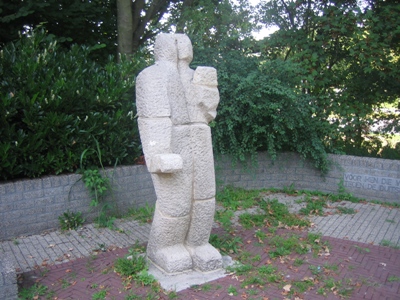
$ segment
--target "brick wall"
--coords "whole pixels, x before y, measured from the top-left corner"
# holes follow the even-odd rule
[[[219,187],[229,184],[246,188],[267,188],[272,187],[281,188],[293,185],[297,189],[317,190],[330,193],[337,193],[340,186],[344,186],[346,190],[355,196],[369,200],[377,200],[400,203],[400,161],[348,156],[331,155],[333,164],[329,173],[322,177],[309,161],[302,160],[297,154],[291,153],[280,154],[275,162],[266,153],[259,153],[258,158],[258,163],[255,167],[250,164],[246,167],[241,164],[233,166],[229,157],[216,157],[216,171],[217,183]],[[69,175],[49,176],[38,179],[13,181],[0,183],[0,240],[10,239],[22,235],[38,234],[46,230],[58,228],[58,216],[67,211],[81,211],[89,221],[97,214],[89,209],[90,197],[79,175],[75,174]],[[124,212],[130,207],[155,203],[156,198],[150,175],[145,166],[124,166],[106,171],[112,182],[113,192],[107,196],[107,201],[117,204],[119,211]]]
[[[10,182],[0,183],[0,240],[10,239],[22,235],[37,234],[50,229],[59,228],[58,217],[68,210],[75,212],[81,211],[87,220],[92,220],[98,213],[89,206],[90,196],[79,174],[68,174],[70,175],[47,176],[42,178],[21,180]],[[106,170],[112,184],[112,192],[106,196],[106,202],[117,204],[117,209],[123,214],[127,208],[144,206],[146,202],[155,203],[156,198],[150,175],[147,171],[146,166],[136,165],[138,166],[124,166]]]

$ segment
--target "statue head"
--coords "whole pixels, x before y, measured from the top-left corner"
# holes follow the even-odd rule
[[[189,64],[190,64],[193,58],[193,49],[192,44],[188,36],[184,34],[175,34],[176,39],[177,41],[178,55],[178,59],[181,60],[185,61]]]
[[[157,36],[155,43],[154,50],[154,56],[156,61],[162,61],[177,62],[178,58],[177,42],[175,36],[171,34],[162,33]]]

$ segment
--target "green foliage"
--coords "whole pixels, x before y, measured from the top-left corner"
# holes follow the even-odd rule
[[[300,153],[302,157],[312,159],[317,167],[324,171],[328,169],[329,164],[326,152],[325,137],[331,134],[329,123],[323,119],[315,117],[318,109],[314,99],[309,94],[303,94],[297,87],[301,79],[300,75],[302,72],[296,64],[279,60],[269,61],[262,61],[256,56],[244,55],[240,52],[226,53],[217,65],[220,88],[220,102],[217,116],[213,130],[213,140],[216,151],[225,154],[230,154],[243,162],[246,158],[246,154],[254,154],[258,151],[267,151],[274,159],[278,152],[289,151]]]
[[[274,249],[269,250],[269,257],[274,258],[284,256],[286,256],[294,252],[298,254],[305,254],[311,251],[315,254],[326,250],[328,247],[327,243],[322,243],[320,240],[320,235],[311,233],[308,233],[307,238],[305,239],[293,234],[291,235],[279,236],[275,236],[270,239],[270,244]]]
[[[260,192],[257,190],[247,190],[242,188],[238,188],[230,186],[227,186],[217,193],[216,198],[217,202],[221,203],[225,207],[233,210],[242,209],[246,209],[252,207],[256,203],[256,199],[259,195]]]
[[[322,216],[324,212],[324,210],[323,210],[326,206],[326,201],[324,198],[314,197],[308,197],[308,195],[305,199],[306,205],[306,207],[301,208],[299,212],[300,214],[307,215],[317,215]]]
[[[306,227],[310,225],[309,221],[301,218],[295,214],[290,213],[286,205],[280,202],[276,199],[265,201],[260,201],[260,207],[265,211],[266,217],[270,225],[274,226],[278,226],[285,225],[291,227]]]
[[[155,209],[155,206],[150,206],[147,202],[145,206],[144,206],[132,209],[129,210],[128,215],[133,217],[136,220],[143,224],[147,223],[151,223],[152,221]]]
[[[107,292],[106,290],[103,290],[93,293],[92,298],[92,300],[101,300],[106,299]]]
[[[81,226],[82,226],[85,220],[82,216],[82,212],[72,212],[68,211],[66,212],[65,212],[60,216],[58,218],[61,230],[65,231],[68,230],[72,230],[76,229]]]
[[[100,65],[88,57],[97,47],[72,45],[67,51],[60,47],[57,39],[41,30],[36,30],[21,36],[18,41],[6,45],[1,49],[0,80],[0,111],[4,112],[0,117],[0,133],[2,137],[0,144],[0,176],[4,179],[24,177],[35,177],[45,174],[57,174],[78,169],[81,154],[85,152],[84,167],[98,164],[97,143],[101,145],[101,157],[105,167],[116,163],[133,163],[140,153],[138,132],[134,117],[136,113],[134,103],[132,99],[135,74],[140,67],[140,60],[135,62],[123,60],[117,65],[111,56],[105,65]]]
[[[48,288],[47,287],[36,283],[37,284],[35,284],[29,288],[23,288],[21,291],[20,289],[18,296],[20,297],[17,299],[24,299],[28,300],[35,299],[39,299],[40,296],[45,296],[48,290]]]
[[[338,1],[286,1],[270,0],[262,3],[259,10],[262,22],[269,26],[276,25],[280,29],[261,43],[262,54],[271,59],[282,59],[299,63],[304,72],[301,83],[303,92],[310,95],[317,100],[315,118],[330,121],[333,130],[325,138],[325,142],[335,148],[347,153],[363,155],[366,151],[370,155],[376,155],[377,140],[373,140],[371,145],[363,139],[369,132],[369,126],[375,122],[374,110],[384,102],[394,103],[400,95],[399,75],[399,29],[400,19],[395,17],[400,11],[400,7],[397,3],[388,1],[377,1],[364,2],[364,8],[359,7],[361,2],[352,0]],[[398,123],[397,118],[392,114],[388,123],[392,129]]]
[[[243,243],[240,237],[235,237],[227,234],[222,236],[217,235],[215,234],[211,234],[209,240],[210,244],[214,246],[215,248],[219,249],[222,254],[229,254],[238,253],[240,245],[243,244]]]
[[[150,285],[155,282],[154,277],[148,273],[148,268],[146,258],[145,256],[141,255],[134,250],[133,250],[124,258],[119,258],[115,261],[114,266],[116,272],[128,280],[133,280],[143,285]]]
[[[82,179],[89,191],[92,197],[92,199],[90,205],[91,206],[95,207],[99,205],[100,199],[103,197],[107,190],[109,190],[110,186],[110,182],[108,177],[102,175],[99,169],[86,169],[88,170],[84,170],[82,175]]]

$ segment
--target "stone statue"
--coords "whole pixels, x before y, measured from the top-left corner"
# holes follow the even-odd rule
[[[199,67],[195,70],[190,69],[189,65],[193,57],[192,43],[185,34],[160,34],[156,39],[154,51],[156,63],[142,71],[136,80],[136,99],[139,129],[147,166],[151,174],[157,197],[156,207],[147,249],[147,256],[157,267],[169,274],[173,274],[191,270],[206,272],[222,268],[222,259],[220,253],[208,243],[215,210],[215,180],[211,133],[208,123],[214,119],[219,99],[216,69],[209,67]]]

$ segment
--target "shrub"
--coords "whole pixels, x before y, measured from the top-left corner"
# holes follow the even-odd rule
[[[5,45],[0,53],[1,60],[0,65],[0,112],[0,133],[2,138],[0,142],[0,177],[5,180],[22,177],[35,177],[45,174],[58,174],[66,171],[70,172],[78,169],[81,154],[85,151],[85,166],[98,165],[96,150],[96,140],[101,144],[103,165],[112,165],[116,163],[133,163],[140,154],[138,132],[135,119],[134,88],[135,75],[141,67],[140,59],[136,62],[121,58],[121,63],[116,63],[112,56],[104,66],[88,58],[89,54],[101,46],[92,47],[73,45],[68,49],[61,48],[54,36],[48,35],[41,29],[22,35],[18,41]]]
[[[260,65],[256,65],[256,61],[252,63],[254,59],[250,57],[245,60],[225,64],[221,64],[219,72],[221,99],[213,135],[218,152],[235,154],[243,161],[246,153],[254,153],[258,151],[268,151],[272,157],[276,157],[278,152],[287,151],[293,151],[299,153],[304,157],[314,160],[316,167],[326,171],[328,167],[326,148],[324,142],[330,131],[329,123],[325,120],[318,117],[318,107],[311,96],[303,93],[298,88],[300,80],[298,66],[290,62],[284,62],[279,60],[267,61]]]

